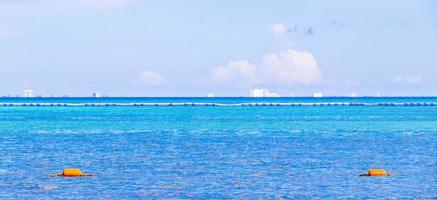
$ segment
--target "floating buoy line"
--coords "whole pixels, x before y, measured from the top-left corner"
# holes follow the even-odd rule
[[[78,168],[64,168],[62,172],[58,173],[49,174],[49,177],[63,176],[64,177],[80,177],[95,176],[95,174],[90,174],[84,173]],[[392,175],[385,170],[383,169],[378,169],[370,168],[367,173],[360,174],[360,176],[390,176]]]
[[[263,107],[286,106],[437,106],[437,102],[404,102],[400,103],[396,102],[373,103],[341,102],[328,102],[312,103],[296,102],[288,103],[266,102],[237,103],[224,103],[202,102],[181,102],[173,103],[175,102],[159,103],[140,103],[142,102],[134,103],[61,103],[63,102],[55,103],[34,103],[4,103],[0,103],[0,107],[16,106],[29,107],[91,107],[114,106],[176,106],[180,107],[182,106],[186,107],[195,106],[208,106],[231,107]]]
[[[49,177],[63,176],[64,177],[80,177],[95,176],[95,174],[90,174],[84,173],[78,168],[64,168],[62,172],[58,173],[49,174]],[[385,170],[383,169],[378,169],[370,168],[367,173],[360,174],[359,176],[390,176],[392,175]]]

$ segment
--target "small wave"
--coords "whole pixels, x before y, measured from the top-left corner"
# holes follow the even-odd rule
[[[315,103],[301,102],[292,102],[288,103],[278,102],[261,102],[239,103],[222,103],[200,102],[187,102],[183,103],[179,102],[175,103],[171,102],[159,103],[149,103],[151,102],[144,103],[141,102],[137,103],[0,103],[0,107],[16,106],[29,107],[94,107],[117,106],[166,106],[168,107],[175,106],[179,107],[184,106],[202,106],[235,107],[250,107],[265,106],[263,107],[272,106],[437,106],[437,102],[381,102],[375,103],[353,102],[319,102]]]

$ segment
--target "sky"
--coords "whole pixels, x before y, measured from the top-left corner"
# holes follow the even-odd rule
[[[310,96],[318,91],[327,96],[346,96],[356,93],[361,96],[437,96],[437,10],[437,0],[355,0],[298,0],[222,0],[218,1],[188,0],[0,0],[0,96],[13,95],[22,95],[24,89],[32,89],[36,95],[52,96],[90,96],[94,91],[109,96],[206,96],[209,92],[219,96],[248,96],[251,89],[265,88],[282,96]]]

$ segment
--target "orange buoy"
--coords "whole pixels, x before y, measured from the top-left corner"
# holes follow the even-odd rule
[[[65,168],[62,173],[49,174],[49,176],[54,177],[52,176],[57,176],[72,177],[76,177],[89,176],[93,176],[95,175],[91,174],[82,173],[80,169],[78,168]]]
[[[359,176],[390,176],[390,174],[383,169],[375,169],[371,168],[369,169],[367,174],[362,174]]]
[[[389,174],[383,169],[371,169],[373,168],[369,169],[368,174],[369,172],[369,176],[389,176]]]
[[[63,171],[63,176],[82,176],[83,174],[80,169],[76,168],[65,168]]]

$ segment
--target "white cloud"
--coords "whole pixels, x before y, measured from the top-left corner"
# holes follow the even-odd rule
[[[408,75],[404,76],[397,76],[392,79],[392,80],[394,83],[405,84],[414,84],[421,83],[423,80],[422,75]]]
[[[149,85],[153,86],[160,85],[164,84],[166,81],[166,79],[162,76],[161,75],[156,73],[149,70],[144,70],[140,75],[140,80],[143,85]]]
[[[283,34],[287,32],[287,27],[285,25],[281,24],[275,24],[271,26],[270,25],[270,29],[274,32],[272,33],[279,34]]]
[[[304,84],[306,85],[318,82],[321,78],[321,72],[319,68],[316,60],[312,54],[305,51],[301,52],[293,50],[287,50],[277,54],[273,54],[267,55],[264,59],[264,64],[263,73],[266,78],[270,84],[275,84],[289,86],[297,84]]]
[[[212,81],[217,84],[222,85],[235,84],[239,86],[242,86],[256,84],[259,80],[259,79],[256,73],[256,66],[252,64],[246,60],[240,61],[231,61],[225,66],[220,66],[212,70]]]
[[[231,61],[227,66],[220,66],[212,70],[212,82],[217,84],[226,85],[238,86],[271,85],[287,86],[298,85],[307,85],[317,83],[321,78],[321,73],[316,60],[312,54],[308,52],[301,52],[293,50],[287,50],[276,54],[271,54],[264,57],[262,66],[258,67],[246,60],[238,61]]]

